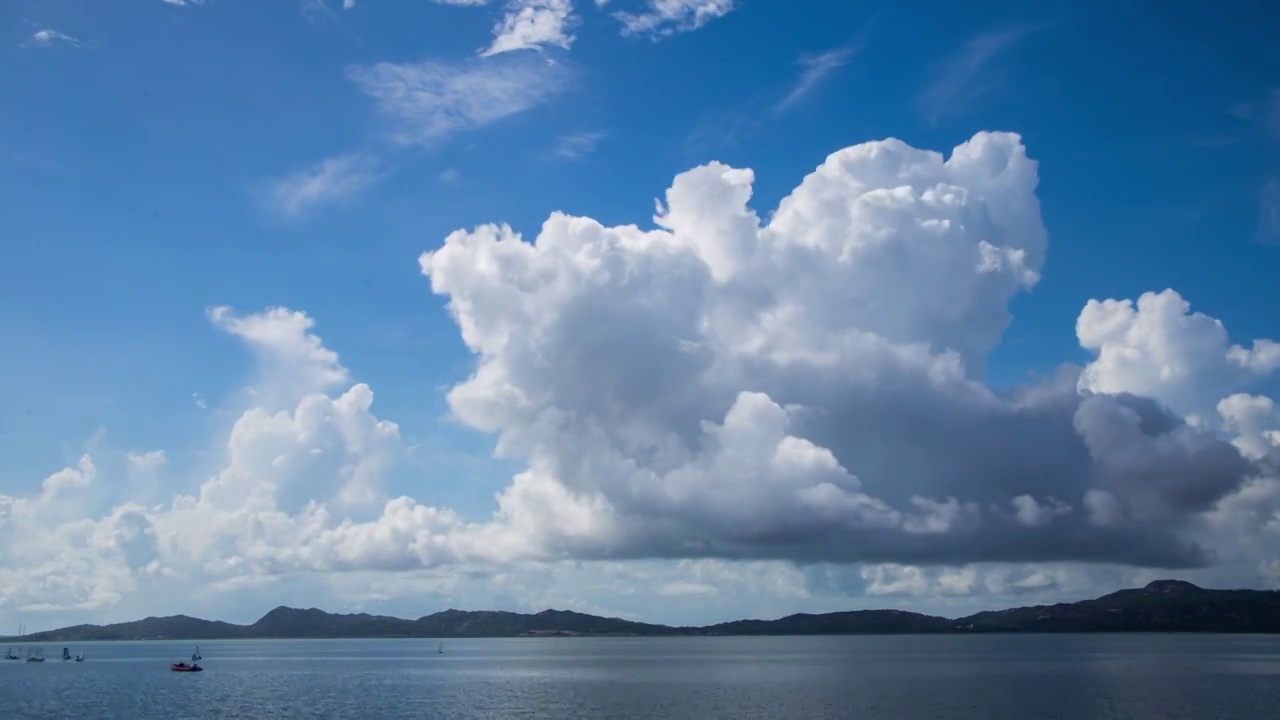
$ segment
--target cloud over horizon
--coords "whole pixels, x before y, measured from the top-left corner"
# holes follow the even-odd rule
[[[1271,399],[1250,392],[1280,367],[1280,346],[1269,340],[1233,341],[1220,321],[1198,313],[1173,290],[1085,302],[1074,331],[1093,361],[1005,393],[983,384],[985,365],[1012,319],[1008,303],[1040,282],[1049,243],[1037,200],[1038,168],[1016,133],[980,132],[946,156],[887,138],[833,152],[767,215],[751,208],[754,171],[712,162],[676,175],[647,230],[554,212],[531,242],[501,224],[456,231],[419,259],[424,280],[443,299],[477,365],[447,393],[455,419],[496,439],[496,455],[521,464],[489,517],[471,517],[435,503],[425,483],[413,497],[388,495],[385,480],[412,451],[395,423],[375,415],[373,390],[350,373],[300,309],[273,308],[246,314],[215,306],[207,319],[252,350],[258,374],[223,439],[218,468],[160,502],[94,503],[103,472],[90,454],[48,477],[33,496],[0,496],[0,608],[106,614],[179,588],[208,587],[214,594],[263,588],[279,577],[373,576],[446,587],[466,576],[493,589],[534,581],[520,569],[583,562],[594,568],[665,566],[651,586],[658,597],[696,596],[726,577],[773,593],[901,595],[1006,592],[1081,586],[1080,573],[1203,572],[1225,567],[1237,581],[1277,585],[1280,569],[1271,565],[1280,521],[1280,422]],[[502,115],[478,110],[463,118],[438,109],[450,81],[437,65],[382,66],[355,72],[410,144]],[[134,470],[172,478],[162,448],[134,451]]]

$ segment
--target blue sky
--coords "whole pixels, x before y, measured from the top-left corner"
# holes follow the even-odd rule
[[[1175,288],[1194,310],[1222,320],[1235,342],[1276,336],[1280,262],[1280,202],[1265,190],[1280,177],[1280,54],[1272,43],[1277,11],[1260,2],[1232,11],[1159,3],[806,3],[741,0],[695,28],[670,24],[670,34],[625,33],[616,12],[643,13],[642,0],[577,1],[565,43],[482,56],[509,6],[396,0],[237,2],[16,0],[1,6],[0,212],[5,219],[0,305],[0,494],[30,495],[50,473],[91,451],[104,474],[129,451],[164,449],[172,493],[194,491],[217,466],[228,426],[244,409],[242,387],[254,381],[253,354],[205,317],[213,305],[251,314],[276,305],[304,311],[354,379],[374,388],[376,416],[393,420],[414,452],[385,479],[388,496],[406,494],[481,522],[523,461],[490,458],[496,437],[450,419],[445,392],[472,373],[476,360],[417,261],[453,231],[506,222],[531,240],[553,210],[652,229],[653,204],[678,173],[714,160],[755,172],[751,204],[763,217],[828,155],[849,145],[891,137],[944,154],[982,130],[1017,132],[1039,168],[1038,199],[1050,244],[1040,283],[1009,301],[1013,320],[987,362],[985,381],[998,389],[1092,359],[1074,335],[1085,302]],[[398,118],[375,98],[379,62],[457,77],[454,95]],[[338,162],[305,193],[289,179]],[[108,482],[108,496],[122,502],[128,492]],[[1253,388],[1274,393],[1273,378]]]

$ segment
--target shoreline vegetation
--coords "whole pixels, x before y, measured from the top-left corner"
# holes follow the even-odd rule
[[[982,612],[954,619],[898,610],[864,610],[818,614],[796,614],[773,620],[739,620],[699,627],[674,627],[551,609],[534,614],[493,611],[445,610],[413,620],[366,614],[335,614],[316,609],[275,608],[250,626],[177,615],[104,625],[79,625],[0,639],[0,643],[160,640],[394,638],[716,636],[1049,633],[1147,632],[1280,633],[1280,591],[1204,589],[1183,580],[1158,580],[1138,589],[1124,589],[1092,600]]]

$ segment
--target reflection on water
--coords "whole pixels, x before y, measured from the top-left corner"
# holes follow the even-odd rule
[[[893,636],[754,638],[549,638],[447,640],[440,655],[435,640],[201,641],[203,674],[171,673],[167,664],[190,657],[193,642],[71,643],[71,653],[85,651],[85,663],[0,661],[0,707],[9,718],[505,718],[857,718],[861,720],[987,720],[993,718],[1086,720],[1275,718],[1280,707],[1280,638],[1257,636],[1099,635]]]

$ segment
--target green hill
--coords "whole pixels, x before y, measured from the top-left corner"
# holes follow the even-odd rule
[[[774,620],[740,620],[703,627],[673,627],[550,609],[534,614],[493,611],[446,610],[412,620],[367,614],[335,614],[316,609],[275,608],[250,626],[176,615],[108,625],[80,625],[29,634],[21,638],[0,638],[0,643],[156,639],[198,640],[246,638],[280,638],[499,637],[565,635],[601,636],[706,635],[830,635],[853,634],[1073,632],[1229,632],[1280,633],[1280,591],[1204,589],[1184,581],[1160,580],[1139,589],[1126,589],[1087,601],[980,612],[957,620],[898,610],[866,610],[820,614],[797,614]]]

